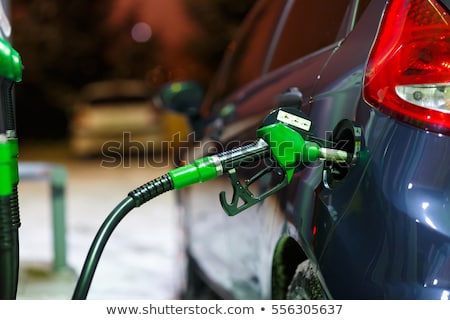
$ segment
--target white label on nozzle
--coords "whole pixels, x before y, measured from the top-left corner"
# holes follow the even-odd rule
[[[0,26],[1,32],[4,37],[9,37],[11,34],[11,27],[10,23],[3,6],[3,2],[0,2]]]
[[[311,125],[311,121],[307,119],[301,117],[284,111],[283,110],[279,110],[277,116],[277,120],[295,127],[301,129],[305,131],[310,131]]]

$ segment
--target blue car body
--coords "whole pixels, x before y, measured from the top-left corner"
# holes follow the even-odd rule
[[[336,40],[271,70],[269,65],[276,55],[276,37],[282,33],[280,25],[297,3],[304,8],[306,1],[259,1],[243,25],[240,39],[231,45],[216,79],[206,95],[201,110],[201,143],[186,156],[188,161],[215,151],[217,146],[228,148],[256,139],[255,132],[267,114],[278,106],[275,98],[289,88],[298,88],[303,95],[303,102],[297,107],[312,120],[314,133],[322,139],[336,139],[355,147],[351,136],[335,137],[337,127],[344,122],[354,124],[361,133],[359,158],[346,170],[337,177],[325,162],[311,164],[296,172],[290,184],[261,203],[231,218],[224,214],[217,198],[220,191],[232,192],[229,181],[224,177],[180,191],[179,200],[185,247],[190,263],[195,262],[195,271],[205,283],[223,298],[244,299],[274,299],[285,298],[297,273],[297,266],[309,260],[320,285],[321,297],[333,299],[448,299],[450,292],[450,134],[445,130],[424,128],[392,116],[367,101],[364,91],[369,56],[379,32],[381,22],[390,1],[379,0],[363,1],[338,1],[344,9]],[[264,51],[244,36],[264,6],[279,10]],[[259,73],[231,89],[226,89],[227,79],[241,72],[234,61],[240,46],[252,44],[255,57],[244,63],[260,64]],[[271,181],[260,181],[257,186],[260,191],[270,188]],[[327,10],[334,11],[333,4],[323,7],[325,19]],[[299,17],[299,25],[309,29],[308,23]],[[441,6],[448,10],[448,2],[442,0]],[[311,40],[291,38],[290,42]],[[283,28],[291,28],[287,22]]]

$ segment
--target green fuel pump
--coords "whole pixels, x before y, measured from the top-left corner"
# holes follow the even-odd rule
[[[19,181],[18,166],[18,140],[16,135],[15,116],[15,110],[13,100],[13,88],[15,83],[21,81],[22,77],[22,66],[20,56],[12,47],[10,43],[4,39],[0,39],[0,299],[15,299],[17,291],[19,260],[19,249],[18,230],[20,223],[17,186]]]
[[[90,248],[74,291],[72,299],[76,300],[85,299],[94,275],[95,269],[108,239],[115,228],[128,212],[161,194],[167,191],[181,189],[194,184],[208,181],[227,173],[233,187],[232,201],[228,204],[224,191],[220,195],[220,201],[224,210],[228,215],[232,216],[263,200],[288,184],[296,170],[301,170],[303,164],[323,160],[333,162],[347,162],[354,156],[344,151],[337,150],[332,142],[316,138],[311,132],[312,123],[298,108],[288,107],[277,109],[270,113],[256,133],[258,138],[252,143],[214,155],[201,158],[187,165],[171,170],[166,174],[151,181],[130,192],[126,198],[113,209],[98,231]],[[271,189],[260,195],[255,195],[250,191],[249,186],[266,174],[272,172],[280,177]],[[237,176],[236,168],[253,163],[262,160],[263,168],[252,177],[241,183]]]

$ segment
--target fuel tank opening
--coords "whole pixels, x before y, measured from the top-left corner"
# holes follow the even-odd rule
[[[362,128],[354,122],[345,118],[338,123],[328,139],[332,141],[335,149],[344,151],[351,155],[344,161],[336,162],[326,161],[324,165],[323,182],[326,188],[331,189],[338,187],[341,181],[346,177],[350,170],[358,161],[360,156],[360,152],[364,149],[364,141]]]

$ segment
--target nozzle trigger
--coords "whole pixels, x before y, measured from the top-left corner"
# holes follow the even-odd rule
[[[267,167],[260,171],[242,184],[237,176],[236,169],[232,168],[227,172],[233,188],[233,195],[230,203],[227,202],[226,195],[224,191],[221,192],[219,196],[222,207],[229,216],[234,216],[259,202],[263,201],[264,199],[278,191],[288,184],[288,178],[285,172],[281,170],[276,172],[282,175],[281,180],[273,187],[260,195],[256,196],[247,188],[253,183],[266,174],[276,169],[273,167]]]

